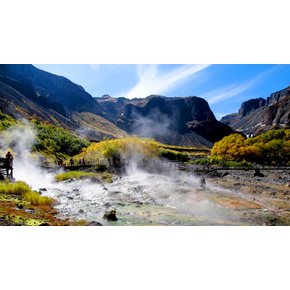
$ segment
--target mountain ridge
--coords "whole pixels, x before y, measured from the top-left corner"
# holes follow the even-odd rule
[[[221,120],[221,122],[233,128],[233,129],[248,135],[256,135],[267,131],[271,129],[284,128],[290,128],[290,86],[289,86],[281,90],[274,92],[266,99],[261,98],[255,99],[251,99],[247,101],[242,103],[238,113],[235,113],[224,116]]]
[[[205,146],[212,146],[213,143],[225,136],[233,132],[233,130],[216,120],[216,119],[207,102],[203,99],[195,96],[183,97],[166,97],[158,95],[151,95],[145,98],[125,99],[127,98],[113,98],[107,95],[100,98],[95,98],[106,113],[108,118],[114,122],[119,127],[131,134],[137,134],[143,137],[150,137],[169,144],[183,145],[187,145],[190,140],[196,139],[200,143],[208,144]]]
[[[23,117],[29,119],[39,119],[70,130],[78,134],[84,134],[90,140],[99,141],[105,138],[118,138],[133,134],[143,137],[154,138],[158,141],[173,145],[211,147],[217,141],[233,132],[231,128],[217,121],[207,102],[203,99],[195,96],[170,98],[157,95],[151,95],[144,99],[138,98],[130,100],[123,98],[113,98],[108,95],[98,98],[94,98],[79,85],[62,76],[58,76],[39,69],[31,65],[6,65],[0,65],[0,108],[3,112],[15,117]]]

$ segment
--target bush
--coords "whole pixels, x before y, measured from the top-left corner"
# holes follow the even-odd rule
[[[50,205],[52,204],[54,200],[50,197],[42,196],[38,193],[34,191],[32,191],[31,187],[24,182],[20,181],[19,181],[15,183],[4,182],[0,182],[0,194],[17,195],[21,195],[24,200],[32,204],[33,205]]]
[[[130,137],[128,138],[117,139],[111,140],[105,140],[98,143],[93,143],[87,148],[83,150],[82,154],[79,156],[84,157],[88,160],[92,160],[100,158],[104,158],[109,159],[115,157],[129,158],[135,155],[139,155],[147,157],[154,156],[159,156],[159,150],[158,143],[153,140],[149,139],[145,139],[136,137]]]
[[[15,183],[1,182],[0,183],[0,194],[24,195],[25,194],[32,191],[32,190],[25,182],[19,181]]]
[[[52,155],[58,158],[62,157],[62,159],[66,156],[73,156],[79,154],[81,150],[89,145],[89,142],[74,135],[70,132],[64,129],[50,124],[45,124],[34,120],[34,124],[37,131],[37,140],[33,147],[34,151],[37,151],[45,153],[45,155]]]
[[[42,205],[47,205],[51,206],[54,201],[52,198],[45,196],[41,196],[38,192],[32,191],[31,191],[23,194],[23,199],[28,202],[32,204],[33,205],[37,206]]]
[[[17,122],[13,118],[8,115],[4,114],[0,111],[0,132],[7,129],[11,126],[16,125]]]
[[[274,161],[277,165],[285,161],[287,163],[290,159],[290,129],[281,129],[277,130],[271,130],[263,134],[253,138],[246,139],[239,134],[233,134],[224,138],[220,141],[215,143],[211,151],[211,160],[212,158],[228,161],[233,161],[240,162],[244,160],[248,162],[256,162],[262,164],[266,162],[270,163]]]
[[[168,149],[160,149],[160,156],[166,158],[170,160],[176,161],[187,162],[189,160],[189,156],[188,155],[174,150]]]

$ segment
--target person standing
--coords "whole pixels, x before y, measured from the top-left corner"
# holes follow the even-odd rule
[[[12,177],[13,167],[13,157],[10,151],[8,151],[6,155],[7,163],[6,172],[8,177],[9,173],[9,169],[10,170],[10,174]]]

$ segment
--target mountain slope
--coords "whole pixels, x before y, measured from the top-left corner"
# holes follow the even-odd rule
[[[37,97],[43,98],[44,97],[50,102],[58,103],[71,110],[81,112],[83,111],[95,113],[102,113],[100,108],[89,94],[80,86],[75,84],[66,78],[43,71],[31,65],[0,65],[0,72],[12,81],[14,80],[22,85],[18,86],[18,90],[22,89],[21,93],[23,93],[28,97],[33,98],[33,100],[37,102]]]
[[[84,89],[65,78],[54,75],[40,70],[30,65],[0,65],[0,110],[5,113],[17,118],[36,119],[54,124],[76,132],[82,134],[89,131],[88,139],[100,140],[104,138],[113,138],[128,135],[107,120],[100,116],[93,122],[90,120],[83,120],[79,122],[80,116],[85,113],[94,114],[102,114],[100,106],[95,101]],[[103,130],[104,126],[108,126],[108,130]]]
[[[258,134],[274,128],[290,128],[290,87],[288,87],[282,90],[272,93],[266,100],[261,98],[257,99],[252,99],[243,103],[238,113],[225,116],[220,121],[236,130],[242,132],[246,134]]]
[[[144,99],[137,99],[129,100],[124,98],[114,99],[109,96],[105,96],[96,100],[80,86],[63,77],[54,75],[38,69],[31,65],[0,65],[0,110],[14,117],[24,117],[28,119],[36,119],[64,127],[90,139],[96,141],[106,138],[119,138],[131,134],[153,138],[161,142],[169,144],[203,147],[211,147],[213,143],[232,133],[232,129],[216,120],[208,104],[204,99],[196,97],[170,98],[154,95],[148,97]]]
[[[208,104],[204,99],[196,97],[185,97],[171,98],[155,95],[151,95],[144,99],[135,99],[129,100],[125,98],[120,98],[116,99],[106,95],[101,98],[96,99],[103,109],[107,118],[114,122],[118,126],[130,134],[135,134],[144,137],[154,138],[162,143],[191,146],[204,146],[211,147],[212,143],[233,132],[229,127],[217,121]]]

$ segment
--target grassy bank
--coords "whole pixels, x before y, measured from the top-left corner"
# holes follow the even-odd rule
[[[53,206],[54,201],[52,198],[40,195],[38,192],[34,191],[24,182],[19,181],[15,183],[0,182],[0,225],[24,225],[28,226],[49,225],[67,225],[72,224],[67,220],[61,220],[55,217],[57,213]]]
[[[112,174],[108,172],[98,173],[94,172],[74,171],[68,171],[70,172],[61,173],[56,175],[55,178],[57,182],[59,182],[72,179],[97,179],[101,180],[105,182],[111,183],[112,181]]]

